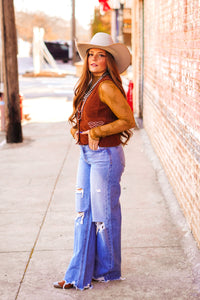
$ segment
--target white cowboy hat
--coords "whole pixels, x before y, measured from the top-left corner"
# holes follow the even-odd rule
[[[110,35],[102,32],[99,32],[94,35],[90,42],[91,43],[80,43],[76,42],[76,46],[79,53],[82,59],[84,59],[86,55],[88,49],[95,48],[106,50],[108,52],[112,54],[116,62],[116,63],[119,73],[122,73],[127,69],[131,62],[131,56],[127,46],[121,43],[114,43]]]

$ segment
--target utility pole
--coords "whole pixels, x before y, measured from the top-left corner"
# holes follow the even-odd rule
[[[112,19],[111,19],[112,21],[111,34],[114,42],[117,43],[120,41],[118,40],[119,34],[119,13],[120,5],[119,0],[113,0],[112,5]]]
[[[75,64],[76,60],[76,51],[75,44],[76,30],[76,26],[75,11],[75,0],[72,0],[72,14],[71,25],[72,31],[71,31],[72,47],[72,61],[73,65]]]
[[[7,143],[19,143],[23,141],[21,122],[20,106],[19,93],[18,70],[17,53],[17,39],[15,21],[15,16],[14,9],[13,0],[0,0],[1,6],[1,18],[2,40],[3,63],[4,87],[5,113],[6,115],[6,137]]]

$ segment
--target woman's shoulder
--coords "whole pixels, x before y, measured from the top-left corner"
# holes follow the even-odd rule
[[[121,96],[121,93],[119,89],[112,80],[104,80],[104,81],[100,83],[99,88],[98,90],[101,101],[106,103],[108,100],[109,99],[113,99],[113,97],[117,97]]]
[[[114,88],[118,89],[116,85],[114,83],[111,78],[106,78],[104,81],[100,82],[99,87],[100,90],[105,91],[103,90],[110,88],[108,89],[112,89]]]
[[[99,91],[103,93],[103,92],[107,92],[106,93],[110,91],[111,93],[113,90],[114,89],[118,89],[114,82],[113,82],[111,78],[107,78],[99,84]]]

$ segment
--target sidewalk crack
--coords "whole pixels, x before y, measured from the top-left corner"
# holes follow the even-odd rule
[[[71,148],[72,143],[70,143],[68,147],[59,171],[54,184],[48,204],[43,217],[34,243],[33,246],[29,255],[29,257],[24,270],[23,275],[20,281],[19,285],[15,298],[15,300],[17,300],[25,277],[27,271],[32,257],[34,252],[41,232],[46,219],[47,214],[49,210],[50,205],[51,205],[56,188],[58,182],[62,172],[68,155]]]

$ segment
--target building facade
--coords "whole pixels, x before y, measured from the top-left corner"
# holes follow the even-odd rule
[[[134,95],[134,109],[137,116],[143,118],[144,127],[159,158],[164,168],[179,203],[195,238],[200,247],[200,0],[181,0],[177,1],[167,0],[132,0],[132,40]]]

